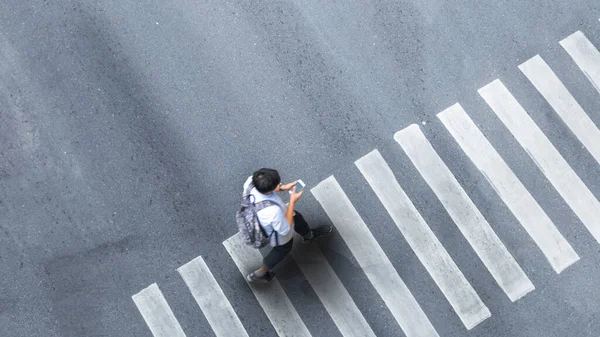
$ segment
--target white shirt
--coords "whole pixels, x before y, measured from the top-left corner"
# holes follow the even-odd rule
[[[249,193],[255,197],[254,202],[258,203],[264,200],[270,200],[278,204],[279,206],[276,205],[268,206],[257,212],[257,215],[261,225],[267,235],[270,236],[270,245],[274,247],[279,245],[283,245],[291,240],[293,236],[292,228],[286,218],[287,207],[277,193],[273,192],[268,195],[262,194],[255,187]],[[252,176],[250,176],[244,184],[244,192],[248,187],[252,180]]]

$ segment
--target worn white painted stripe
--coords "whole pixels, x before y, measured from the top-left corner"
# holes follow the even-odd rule
[[[408,337],[421,336],[438,336],[437,332],[401,278],[348,198],[335,178],[331,176],[312,188],[311,192],[319,202],[329,217],[375,289],[379,294],[402,329]]]
[[[154,337],[184,337],[186,336],[174,315],[169,305],[163,295],[158,286],[155,283],[132,296],[132,298],[137,307]]]
[[[535,288],[527,276],[493,230],[489,224],[436,152],[417,125],[414,124],[394,134],[394,139],[399,143],[415,166],[442,203],[464,236],[490,272],[496,281],[512,301],[516,301]]]
[[[559,273],[570,265],[579,260],[579,256],[558,230],[547,215],[498,153],[458,103],[437,115],[461,147],[481,172],[538,246],[544,254],[555,271]]]
[[[596,160],[600,165],[600,131],[598,128],[552,70],[541,57],[537,55],[519,66],[520,69],[544,97],[556,112]],[[600,55],[598,61],[600,64]]]
[[[248,284],[277,333],[281,337],[306,337],[311,335],[307,328],[281,286],[276,278],[268,284]],[[223,242],[223,244],[244,277],[261,265],[262,257],[259,251],[243,244],[238,233]]]
[[[353,300],[321,252],[317,245],[312,244],[308,245],[302,245],[297,249],[293,249],[292,254],[295,260],[322,303],[343,336],[348,337],[375,337],[375,335]],[[301,240],[298,236],[296,240]]]
[[[378,151],[375,150],[355,162],[357,166],[384,206],[409,244],[449,302],[467,329],[470,329],[492,315],[471,285],[434,234],[397,181],[392,171]]]
[[[581,31],[577,31],[568,37],[560,41],[561,46],[563,47],[594,86],[600,93],[600,53],[597,48],[593,45]]]
[[[241,336],[248,336],[248,335],[230,303],[203,259],[201,256],[200,256],[177,269],[205,316],[213,331],[217,337]]]
[[[600,203],[594,196],[531,118],[500,80],[495,81],[480,89],[479,93],[526,151],[550,182],[598,242],[600,242],[600,218],[598,214]]]

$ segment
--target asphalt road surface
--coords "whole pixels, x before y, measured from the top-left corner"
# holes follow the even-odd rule
[[[600,6],[597,1],[209,1],[74,1],[2,0],[0,4],[0,333],[5,337],[48,336],[215,336],[220,324],[236,326],[237,318],[249,336],[274,336],[295,324],[299,336],[342,336],[350,323],[365,322],[365,336],[597,336],[600,329],[600,244],[593,234],[599,225],[600,169],[597,126],[600,122],[600,56],[586,47],[600,48]],[[276,283],[260,292],[246,284],[232,254],[222,243],[237,233],[234,218],[244,180],[259,167],[277,168],[286,182],[302,178],[308,187],[298,206],[311,224],[334,224],[334,236],[296,252],[315,251],[322,260],[289,258],[277,269]],[[437,115],[458,102],[491,144],[482,154],[498,154],[522,184],[495,184],[508,176],[489,176],[504,167],[495,162],[486,174],[475,163],[476,156],[465,152]],[[369,182],[357,166],[365,155],[384,160],[424,220],[404,216],[398,226],[374,187],[395,186],[378,165]],[[549,86],[547,98],[518,66],[539,54],[560,81],[552,82],[548,72],[531,72]],[[179,268],[200,256],[215,282],[186,283]],[[227,319],[196,302],[193,291],[219,295],[236,313]],[[263,298],[276,294],[294,314],[285,322],[276,320]],[[135,302],[132,296],[157,295],[157,288],[166,301]],[[588,117],[571,104],[562,116],[559,105],[574,97]],[[546,216],[559,238],[543,228],[534,214]],[[503,187],[519,185],[522,193],[502,194]],[[333,308],[332,303],[345,303],[354,316]],[[459,311],[453,304],[463,305],[468,297],[475,305]],[[512,99],[513,95],[527,113],[518,115]],[[364,223],[351,216],[350,201]],[[436,152],[449,169],[435,164]],[[405,310],[423,320],[406,320]],[[467,137],[466,145],[487,145]],[[332,187],[334,178],[348,198]],[[415,224],[399,230],[405,218]],[[431,229],[416,235],[409,234],[416,228]],[[446,265],[427,259],[445,257]],[[440,240],[428,247],[426,237]],[[466,325],[461,319],[481,318]]]

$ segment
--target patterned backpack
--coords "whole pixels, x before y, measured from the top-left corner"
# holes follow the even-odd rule
[[[250,193],[254,187],[252,183],[251,183],[243,194],[240,208],[236,213],[236,221],[243,243],[258,249],[265,247],[269,242],[270,238],[262,227],[258,218],[257,212],[267,207],[274,205],[279,205],[275,202],[267,199],[257,203],[254,202],[254,197]],[[274,229],[271,234],[275,233],[277,235]]]

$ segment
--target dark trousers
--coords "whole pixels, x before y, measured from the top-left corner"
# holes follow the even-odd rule
[[[263,260],[263,268],[268,270],[272,270],[276,265],[284,259],[287,254],[292,250],[293,244],[293,239],[285,244],[273,247],[269,253]],[[304,236],[308,235],[310,232],[310,228],[308,224],[303,217],[299,212],[295,212],[294,219],[294,229],[299,235]]]

